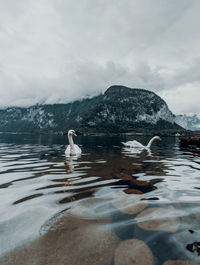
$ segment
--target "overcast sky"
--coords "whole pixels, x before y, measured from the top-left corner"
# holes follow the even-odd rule
[[[174,113],[200,113],[200,29],[200,0],[81,0],[0,0],[0,107],[11,106],[25,106],[37,103],[52,103],[67,102],[87,96],[92,96],[105,91],[110,85],[120,84],[135,88],[145,88],[155,92],[163,98]]]

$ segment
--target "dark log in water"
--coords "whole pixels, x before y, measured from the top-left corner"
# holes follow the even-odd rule
[[[200,149],[200,136],[180,136],[179,138],[180,142],[180,145],[185,148],[195,148],[199,147]]]
[[[124,191],[123,189],[124,193],[129,194],[143,194],[143,192],[137,189],[125,189]]]

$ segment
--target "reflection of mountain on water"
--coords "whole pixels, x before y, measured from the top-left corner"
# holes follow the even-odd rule
[[[35,173],[35,178],[43,176],[47,174],[50,176],[54,176],[51,180],[54,184],[40,187],[36,189],[36,194],[22,198],[13,203],[19,203],[44,195],[40,192],[47,190],[50,192],[57,194],[63,193],[68,194],[68,196],[60,200],[60,203],[65,203],[89,197],[98,189],[107,186],[116,189],[122,189],[127,194],[142,194],[157,189],[156,183],[162,182],[163,178],[159,178],[156,176],[163,176],[165,168],[160,162],[158,167],[158,161],[148,163],[148,159],[144,164],[143,162],[146,156],[140,156],[133,162],[131,157],[122,158],[118,156],[106,156],[104,161],[102,156],[89,157],[91,155],[85,155],[80,160],[75,158],[74,161],[72,156],[61,165],[51,165],[48,172]],[[137,175],[140,174],[145,174],[155,176],[154,178],[146,180],[140,180]],[[64,169],[67,174],[62,176],[59,172],[63,171]]]
[[[53,142],[58,144],[52,144],[52,138],[44,137],[45,144],[41,145],[41,138],[31,140],[35,143],[27,144],[30,139],[20,137],[20,142],[13,144],[13,137],[10,144],[2,144],[0,149],[1,157],[0,177],[1,185],[1,235],[0,248],[3,254],[8,253],[0,263],[1,264],[25,265],[30,264],[58,264],[83,265],[94,264],[98,265],[113,264],[131,264],[134,259],[137,264],[165,265],[170,264],[199,264],[198,249],[200,221],[199,202],[199,176],[200,164],[199,157],[189,152],[182,152],[179,147],[177,138],[163,138],[161,143],[155,143],[150,154],[145,151],[137,154],[124,153],[120,141],[135,139],[131,136],[125,135],[120,138],[105,137],[77,137],[77,143],[82,145],[83,154],[78,158],[72,157],[66,161],[64,154],[66,138],[54,138]],[[21,246],[29,240],[38,236],[39,231],[44,231],[38,240],[16,251],[12,250]],[[149,139],[141,139],[137,136],[137,140],[145,143]],[[21,144],[22,140],[26,144]],[[147,259],[142,261],[143,257]]]
[[[156,189],[156,183],[162,182],[163,178],[158,178],[158,176],[164,176],[165,167],[156,159],[154,164],[152,161],[148,164],[148,159],[144,164],[143,162],[148,156],[140,156],[133,162],[132,157],[121,158],[121,157],[116,155],[104,156],[96,155],[92,157],[89,155],[85,155],[81,160],[72,165],[72,161],[70,162],[68,161],[64,163],[67,169],[66,173],[72,173],[69,171],[73,168],[73,172],[72,176],[52,180],[58,183],[63,183],[63,189],[55,192],[58,193],[73,193],[73,200],[78,200],[89,196],[93,193],[99,188],[109,186],[115,189],[123,189],[126,194],[142,194]],[[137,175],[141,173],[146,174],[146,171],[148,175],[156,176],[149,180],[140,180]],[[71,201],[70,196],[66,196],[68,197],[62,199],[60,203]],[[64,182],[68,183],[68,187],[66,186]],[[55,184],[56,186],[61,184]]]
[[[35,191],[27,195],[17,199],[14,203],[19,203],[42,196],[42,197],[51,194],[65,195],[57,201],[63,204],[69,202],[83,199],[91,196],[103,189],[104,187],[108,187],[107,193],[111,193],[111,189],[114,190],[120,189],[127,194],[133,194],[140,195],[145,193],[149,193],[148,198],[158,199],[155,194],[151,196],[149,192],[157,189],[158,183],[162,181],[164,176],[166,175],[167,167],[166,163],[160,160],[159,155],[163,156],[162,152],[156,149],[156,144],[151,152],[145,151],[138,154],[133,154],[129,152],[124,153],[119,144],[121,141],[120,137],[84,137],[82,143],[84,152],[81,157],[74,156],[67,159],[64,157],[64,153],[59,146],[54,145],[51,149],[48,147],[43,148],[38,152],[38,147],[34,151],[40,158],[40,164],[42,161],[42,166],[37,166],[37,164],[32,164],[28,167],[20,170],[25,172],[28,171],[32,172],[30,179],[34,180],[38,179]],[[19,178],[11,182],[5,183],[3,185],[11,185],[15,182],[23,181],[24,179]],[[171,140],[167,142],[167,146],[174,146],[174,140],[170,138]],[[172,147],[172,153],[167,154],[169,157],[175,155]],[[164,140],[161,145],[166,145]],[[124,140],[130,140],[127,136]]]

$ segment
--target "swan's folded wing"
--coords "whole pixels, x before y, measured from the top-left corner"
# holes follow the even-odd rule
[[[123,145],[127,147],[130,147],[135,144],[133,143],[136,141],[128,141],[126,142],[122,142]]]
[[[142,144],[135,140],[131,141],[129,141],[125,143],[123,141],[122,144],[127,147],[138,148],[145,148]]]
[[[129,147],[130,146],[127,141],[125,144],[125,142],[121,142],[124,146]]]
[[[82,151],[81,148],[77,145],[75,143],[74,148],[74,152],[75,154],[79,154],[83,152]]]
[[[138,148],[145,148],[141,143],[135,140],[133,141],[132,142],[131,147]]]
[[[70,146],[68,145],[65,151],[65,155],[69,155],[70,153]]]

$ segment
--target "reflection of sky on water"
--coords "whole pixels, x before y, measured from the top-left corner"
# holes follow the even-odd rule
[[[178,238],[184,238],[183,242],[188,243],[188,237],[186,230],[199,228],[199,195],[200,189],[199,180],[200,158],[191,153],[180,150],[177,139],[172,137],[163,137],[161,142],[155,142],[151,150],[133,150],[121,146],[121,141],[132,140],[133,136],[99,137],[77,137],[76,142],[83,150],[82,156],[65,158],[64,151],[67,144],[65,136],[49,136],[13,135],[6,135],[0,134],[0,157],[0,214],[1,240],[0,245],[1,253],[11,250],[15,247],[38,237],[43,226],[56,216],[55,220],[65,212],[85,220],[100,220],[108,222],[110,226],[120,238],[127,238],[126,230],[132,225],[138,237],[151,245],[152,234],[144,230],[144,223],[152,218],[158,218],[155,210],[149,215],[145,215],[146,209],[155,208],[165,208],[171,210],[162,212],[162,218],[178,218],[180,224],[177,232],[170,236],[166,234],[166,243],[171,240],[183,255],[187,256],[183,243],[177,242],[176,233]],[[147,142],[148,138],[136,136],[141,142]],[[165,229],[168,229],[169,224],[173,224],[173,220],[165,224]],[[154,240],[160,240],[160,235],[154,234]],[[137,225],[138,221],[141,225]]]

